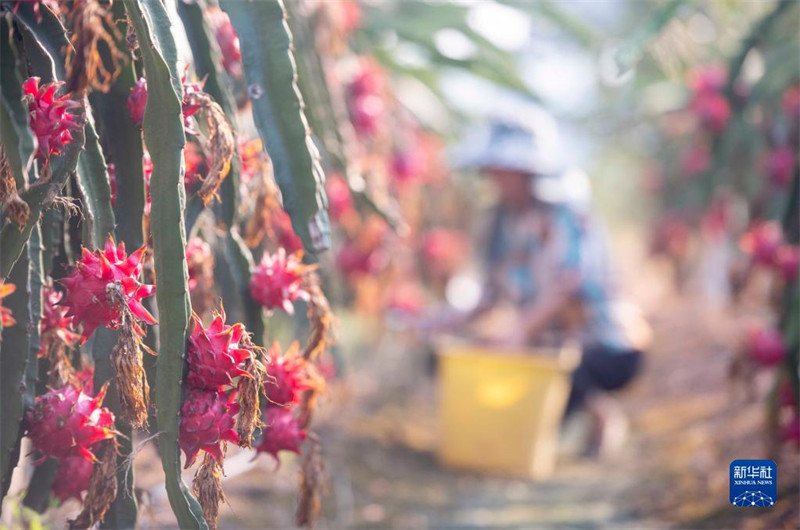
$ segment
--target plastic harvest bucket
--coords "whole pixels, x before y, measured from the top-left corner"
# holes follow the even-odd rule
[[[493,350],[478,346],[459,344],[440,344],[439,349],[439,432],[438,459],[444,466],[533,479],[545,479],[553,473],[556,463],[560,425],[570,391],[570,376],[581,354],[572,347],[556,351],[544,349],[512,352]]]

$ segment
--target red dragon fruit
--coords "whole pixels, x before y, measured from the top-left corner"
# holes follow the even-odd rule
[[[785,244],[778,249],[775,256],[775,264],[782,276],[784,280],[788,283],[795,281],[797,277],[800,264],[800,248],[796,245]]]
[[[281,353],[280,346],[276,343],[271,347],[267,355],[267,376],[264,380],[264,391],[269,404],[285,407],[299,402],[302,392],[314,386],[310,377],[310,366],[299,354],[299,345],[295,341],[285,354]]]
[[[2,299],[15,292],[16,286],[9,283],[0,285],[0,325],[5,328],[14,325],[16,322],[12,315],[11,310],[2,306]]]
[[[763,169],[770,180],[776,187],[784,189],[789,185],[795,166],[795,154],[794,149],[786,146],[782,146],[771,150],[766,154],[762,162]]]
[[[91,397],[71,384],[61,388],[51,390],[35,399],[34,405],[25,415],[26,434],[30,439],[34,449],[40,451],[44,457],[64,458],[73,457],[80,457],[93,462],[97,458],[90,450],[91,445],[115,437],[113,414],[101,405],[105,395],[105,387],[97,396]]]
[[[238,443],[238,436],[235,427],[235,416],[239,411],[239,406],[235,401],[235,392],[228,396],[222,391],[211,391],[199,389],[190,390],[185,396],[181,409],[181,418],[179,434],[179,443],[186,456],[185,468],[190,467],[194,462],[199,451],[206,451],[220,463],[222,456],[222,442],[227,441]]]
[[[139,126],[143,125],[143,121],[148,95],[146,78],[140,78],[131,89],[127,102],[127,107],[131,118],[134,123]]]
[[[772,266],[775,262],[777,252],[781,245],[783,237],[781,227],[777,222],[770,221],[758,223],[751,227],[740,239],[740,246],[743,251],[751,256],[755,262],[761,265]]]
[[[28,103],[29,121],[30,127],[37,138],[37,145],[36,157],[42,160],[47,160],[50,155],[60,155],[63,148],[73,140],[72,131],[81,127],[79,116],[68,112],[82,107],[79,103],[70,99],[68,95],[56,97],[56,92],[63,82],[49,83],[39,86],[41,79],[37,77],[30,77],[22,85],[24,95]]]
[[[204,265],[207,261],[212,259],[211,248],[207,242],[198,237],[193,237],[187,242],[186,255],[188,271],[188,287],[190,291],[194,291],[197,287],[204,273]]]
[[[690,84],[694,92],[690,105],[691,109],[705,129],[717,134],[721,133],[726,128],[731,116],[730,104],[722,93],[727,77],[726,71],[722,67],[712,66],[693,73],[690,79]]]
[[[191,388],[200,389],[216,390],[229,385],[233,385],[232,378],[239,376],[248,376],[248,372],[241,368],[241,364],[252,356],[252,351],[240,346],[245,333],[245,327],[241,324],[236,324],[229,326],[225,324],[225,316],[224,312],[214,312],[214,319],[208,328],[204,328],[199,318],[194,316],[194,328],[189,339],[188,356],[189,371],[187,379],[188,384]]]
[[[265,425],[262,438],[256,448],[257,453],[270,453],[277,461],[279,451],[285,450],[299,454],[301,445],[308,434],[302,429],[298,420],[290,410],[277,407],[270,407],[266,409],[264,421]]]
[[[303,275],[312,268],[302,264],[302,250],[287,256],[285,249],[281,248],[273,256],[265,253],[260,263],[252,272],[250,284],[250,293],[255,301],[269,310],[280,308],[290,314],[294,313],[293,302],[297,300],[309,301],[310,295],[302,286]]]
[[[277,240],[278,246],[284,249],[290,254],[300,251],[304,248],[301,240],[294,231],[291,221],[291,219],[286,211],[282,209],[274,210],[271,221]]]
[[[684,177],[691,177],[708,170],[711,162],[711,157],[709,147],[703,143],[698,143],[688,148],[681,157],[680,162],[681,172]]]
[[[209,17],[210,25],[220,49],[223,67],[228,74],[233,77],[238,78],[242,76],[242,58],[238,36],[235,31],[228,16],[225,12],[218,8],[210,6],[206,11]]]
[[[767,366],[774,366],[781,363],[785,359],[786,353],[785,345],[781,334],[776,330],[759,326],[753,326],[747,330],[747,334],[745,340],[745,349],[750,358],[759,364]]]
[[[799,117],[800,119],[800,84],[794,84],[785,90],[783,97],[782,104],[785,115],[788,121],[796,125]]]
[[[326,180],[326,191],[328,198],[328,210],[330,215],[333,220],[337,221],[354,210],[353,199],[349,188],[343,177],[337,174],[329,176]]]
[[[138,279],[141,274],[143,266],[141,262],[146,247],[140,248],[129,256],[126,255],[124,243],[116,244],[110,235],[104,249],[91,252],[84,247],[81,259],[76,264],[69,276],[61,280],[66,289],[66,295],[63,305],[69,308],[67,315],[73,317],[75,324],[83,324],[82,343],[86,340],[98,326],[116,328],[120,325],[120,309],[113,306],[107,295],[108,287],[118,284],[130,311],[137,319],[152,324],[157,321],[142,305],[141,300],[153,294],[155,290],[154,286],[140,283]],[[137,324],[137,331],[144,334]]]
[[[51,340],[50,338],[56,339],[68,346],[72,346],[80,339],[80,334],[75,331],[72,316],[67,316],[68,309],[64,306],[60,304],[63,294],[50,285],[45,285],[43,291],[43,314],[40,323],[40,328],[42,340],[42,346],[38,356],[42,357],[45,353],[45,349]]]
[[[82,457],[67,457],[59,460],[57,473],[52,486],[52,492],[62,503],[72,498],[82,501],[82,493],[88,490],[90,478],[94,467],[94,463]]]

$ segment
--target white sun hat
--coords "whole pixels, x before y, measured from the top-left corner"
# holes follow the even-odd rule
[[[529,175],[549,175],[557,172],[559,168],[560,141],[556,122],[549,114],[537,107],[526,107],[515,112],[506,112],[489,117],[486,124],[476,127],[475,131],[466,135],[453,154],[452,160],[454,168],[469,169],[503,169],[519,171]]]

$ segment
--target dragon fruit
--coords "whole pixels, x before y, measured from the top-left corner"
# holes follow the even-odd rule
[[[51,390],[35,399],[34,405],[25,415],[26,434],[30,438],[33,448],[43,454],[42,460],[46,457],[62,458],[79,457],[94,462],[96,458],[89,448],[100,441],[114,438],[116,433],[114,429],[114,416],[108,409],[101,406],[105,393],[105,386],[94,398],[74,386],[69,384],[61,388]]]
[[[58,460],[58,466],[57,473],[52,486],[52,492],[62,503],[72,498],[82,501],[82,493],[89,489],[89,481],[94,468],[94,463],[82,457],[69,457]]]
[[[60,155],[63,148],[73,140],[72,131],[81,127],[79,116],[68,112],[72,110],[81,108],[81,104],[70,99],[68,95],[55,97],[56,92],[63,82],[48,83],[40,86],[40,77],[30,77],[22,85],[23,92],[28,104],[29,120],[30,127],[37,138],[37,144],[36,158],[47,160],[50,155]]]
[[[740,248],[746,253],[752,256],[757,264],[770,266],[775,263],[777,252],[781,245],[783,236],[780,225],[777,222],[771,221],[757,224],[750,228],[740,239]]]
[[[197,237],[193,237],[187,242],[186,255],[188,271],[188,289],[193,292],[204,279],[206,272],[206,264],[213,258],[209,244],[205,241]]]
[[[15,292],[17,286],[8,283],[0,285],[0,324],[3,327],[8,327],[14,325],[16,322],[12,315],[11,310],[2,306],[2,299]]]
[[[239,38],[234,29],[228,16],[225,12],[218,8],[211,6],[205,11],[209,17],[210,25],[220,50],[222,57],[222,65],[226,72],[233,77],[238,78],[242,76],[242,55],[241,55]]]
[[[222,456],[222,442],[227,441],[238,443],[238,437],[235,427],[235,416],[239,411],[239,406],[235,401],[235,392],[228,396],[222,391],[211,391],[198,389],[188,391],[185,396],[181,410],[181,418],[179,436],[179,443],[186,456],[185,468],[190,467],[194,462],[199,451],[206,451],[220,463]]]
[[[747,332],[745,343],[745,349],[750,358],[757,363],[766,366],[774,366],[781,363],[785,359],[786,353],[785,345],[782,337],[780,333],[774,329],[757,326],[752,326]]]
[[[143,123],[143,119],[147,102],[148,93],[147,88],[147,83],[145,78],[140,78],[131,89],[127,102],[127,107],[131,118],[134,123],[140,127]]]
[[[155,318],[142,306],[141,300],[153,294],[155,290],[154,286],[140,283],[138,279],[142,271],[142,258],[145,251],[145,246],[126,256],[124,243],[116,244],[110,235],[104,249],[91,252],[83,247],[82,257],[67,277],[61,280],[66,289],[66,296],[63,305],[69,308],[68,316],[72,316],[75,323],[84,325],[80,341],[84,342],[98,326],[119,327],[121,315],[120,308],[114,306],[108,297],[107,290],[117,284],[132,315],[142,321],[152,324],[156,323]],[[143,330],[136,325],[137,332],[144,334]]]
[[[72,316],[67,316],[68,309],[64,305],[59,305],[62,299],[63,294],[55,289],[52,285],[45,285],[43,289],[43,315],[40,324],[40,329],[42,340],[41,348],[39,354],[40,357],[44,356],[47,346],[55,341],[58,341],[70,347],[74,345],[80,338],[80,334],[75,331]]]
[[[214,319],[208,328],[204,328],[198,317],[194,316],[194,328],[189,339],[188,356],[189,371],[187,379],[188,385],[194,389],[216,390],[229,385],[233,386],[233,378],[239,376],[249,376],[248,372],[241,367],[242,363],[252,357],[252,352],[245,348],[242,340],[246,330],[242,324],[236,324],[229,326],[225,324],[225,313],[214,312]]]
[[[279,451],[284,450],[300,454],[300,446],[308,435],[301,427],[299,421],[290,410],[277,407],[268,407],[265,412],[265,426],[262,438],[256,448],[257,453],[270,453],[277,461]]]
[[[311,388],[312,384],[309,371],[311,367],[299,354],[298,342],[294,342],[285,354],[281,353],[280,346],[276,343],[271,347],[267,355],[267,376],[264,380],[264,392],[268,400],[268,404],[280,406],[287,406],[299,403],[302,391]]]
[[[729,102],[722,93],[727,79],[727,74],[723,67],[711,66],[692,73],[690,84],[694,92],[690,105],[691,110],[697,117],[704,128],[710,132],[718,134],[725,130],[732,114]]]
[[[773,149],[766,153],[762,161],[762,166],[764,171],[774,185],[779,188],[784,189],[789,185],[795,166],[795,153],[793,148],[786,146],[781,146]]]
[[[338,221],[350,213],[354,211],[353,199],[349,188],[343,177],[337,174],[329,176],[326,180],[326,191],[328,198],[328,210],[332,219]]]
[[[796,280],[798,273],[798,269],[800,266],[800,248],[796,245],[785,244],[778,249],[775,256],[775,264],[786,282],[792,282]]]
[[[302,250],[287,256],[285,249],[281,248],[273,256],[265,253],[260,263],[252,273],[250,283],[250,293],[255,301],[269,310],[280,308],[290,314],[294,313],[293,302],[297,300],[309,301],[310,295],[302,286],[303,275],[312,268],[302,264]]]

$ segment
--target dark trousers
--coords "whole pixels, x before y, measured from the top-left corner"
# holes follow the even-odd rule
[[[566,414],[570,414],[583,406],[587,397],[594,392],[617,390],[627,385],[637,374],[640,370],[642,362],[642,353],[637,350],[630,350],[619,352],[604,346],[598,345],[584,348],[582,360],[572,377],[572,388],[567,407]]]

